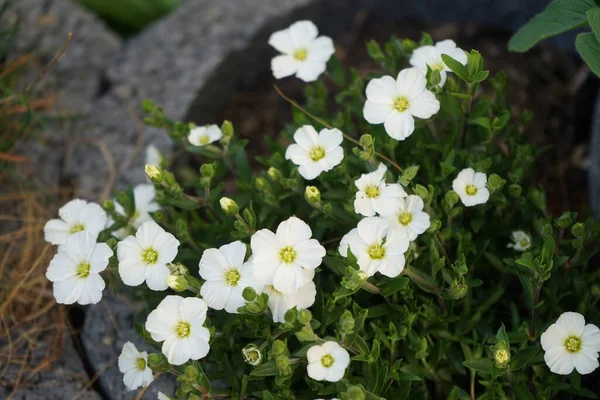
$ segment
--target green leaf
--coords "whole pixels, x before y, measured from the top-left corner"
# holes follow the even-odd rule
[[[586,13],[591,8],[596,7],[595,0],[553,0],[544,11],[537,15],[525,25],[513,36],[509,42],[509,50],[516,52],[524,52],[528,50],[538,43],[548,38],[581,26],[585,25],[587,20]]]
[[[493,364],[491,360],[486,358],[481,358],[477,359],[473,359],[465,361],[462,364],[466,367],[470,368],[476,371],[491,375],[493,371]]]
[[[464,81],[469,83],[469,74],[466,66],[461,63],[453,58],[445,54],[442,54],[441,57],[444,63],[460,78]]]
[[[269,361],[253,369],[250,373],[250,377],[256,377],[275,376],[277,373],[277,366],[274,361]]]
[[[593,33],[583,33],[578,35],[575,42],[576,48],[582,58],[588,65],[593,73],[600,77],[600,43],[594,35]]]
[[[589,9],[586,14],[588,22],[588,23],[597,40],[600,41],[600,8],[596,8]]]
[[[527,366],[530,361],[539,353],[541,347],[529,347],[531,348],[526,348],[517,352],[511,359],[510,366],[511,370],[516,371]]]
[[[387,282],[381,286],[382,295],[387,296],[397,292],[406,288],[410,280],[406,277],[401,276],[393,279]]]
[[[526,386],[526,385],[523,384],[519,385],[515,385],[513,388],[513,394],[515,395],[514,399],[527,400],[535,400],[535,398],[531,393],[530,389]]]
[[[266,390],[263,390],[262,395],[262,399],[265,400],[275,400],[275,399],[271,393]]]
[[[498,330],[496,336],[496,343],[503,342],[507,344],[507,345],[510,343],[506,332],[504,324],[502,324],[500,328]]]
[[[574,371],[569,375],[569,379],[571,383],[575,389],[580,389],[581,381],[581,375],[576,371]]]

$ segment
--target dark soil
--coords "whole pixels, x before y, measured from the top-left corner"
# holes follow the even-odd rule
[[[383,44],[393,34],[400,38],[420,39],[421,32],[429,32],[435,41],[451,38],[464,50],[476,49],[481,52],[492,77],[500,70],[505,71],[509,79],[509,98],[515,117],[525,109],[534,113],[534,121],[526,132],[537,145],[551,147],[538,161],[535,172],[535,179],[546,189],[549,209],[555,216],[565,210],[581,211],[588,205],[587,160],[594,102],[597,91],[597,82],[582,63],[567,53],[542,45],[526,54],[510,53],[506,46],[511,33],[483,26],[448,23],[434,26],[412,22],[384,23],[370,19],[364,15],[359,15],[352,31],[336,39],[336,53],[345,65],[354,67],[364,73],[377,70],[378,66],[371,61],[366,52],[365,42],[372,38]],[[242,88],[232,95],[231,101],[217,114],[216,121],[226,119],[233,122],[237,132],[243,137],[251,139],[250,153],[260,153],[264,144],[260,138],[266,135],[276,137],[291,117],[290,106],[275,93],[272,86],[275,82],[286,94],[298,99],[302,99],[303,82],[297,79],[287,79],[275,81],[270,72],[264,74],[250,86]]]

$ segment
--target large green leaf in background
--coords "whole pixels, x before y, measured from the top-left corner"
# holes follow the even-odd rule
[[[582,58],[588,65],[594,74],[600,76],[600,43],[596,37],[593,33],[583,33],[578,35],[575,42],[576,48]]]
[[[588,11],[586,15],[587,15],[587,19],[590,27],[595,35],[597,40],[600,41],[600,8],[596,7],[589,10]]]
[[[586,25],[587,21],[586,12],[592,8],[596,7],[595,0],[553,0],[544,11],[537,15],[526,24],[512,37],[509,43],[509,50],[519,52],[524,52],[532,48],[535,44],[548,38],[575,28]]]

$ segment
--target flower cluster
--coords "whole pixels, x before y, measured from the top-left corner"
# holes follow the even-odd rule
[[[245,149],[249,141],[236,137],[232,123],[200,126],[168,120],[161,108],[148,100],[142,104],[146,124],[166,130],[177,146],[193,154],[200,167],[198,172],[171,166],[168,158],[151,145],[146,152],[148,182],[121,191],[101,205],[77,199],[64,205],[44,229],[47,241],[59,247],[47,270],[58,303],[94,304],[100,301],[106,283],[128,288],[145,301],[137,328],[149,351],[140,351],[131,341],[124,344],[118,363],[126,389],[133,390],[153,383],[153,373],[175,373],[179,386],[174,398],[345,399],[466,398],[554,398],[591,397],[578,378],[599,368],[600,330],[588,321],[600,321],[596,305],[600,296],[597,273],[586,266],[599,247],[600,224],[570,211],[554,219],[547,208],[544,192],[530,183],[531,169],[538,151],[524,140],[525,122],[514,121],[506,101],[506,76],[497,74],[484,97],[477,90],[489,76],[480,53],[463,51],[450,39],[435,43],[427,34],[418,42],[393,38],[382,49],[375,41],[367,44],[369,55],[384,69],[366,83],[357,71],[347,71],[335,57],[334,43],[310,21],[300,21],[271,35],[267,42],[280,53],[270,61],[275,80],[294,76],[308,83],[306,107],[283,96],[295,109],[292,121],[276,140],[267,139],[268,152],[250,160]],[[327,70],[327,84],[316,80]],[[160,392],[158,399],[174,399]]]

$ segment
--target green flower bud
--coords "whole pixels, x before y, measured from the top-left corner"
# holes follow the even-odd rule
[[[242,354],[245,362],[253,366],[257,366],[261,364],[263,358],[262,353],[259,348],[259,347],[254,344],[250,344],[242,349]]]
[[[296,337],[297,337],[299,341],[314,341],[318,338],[316,334],[313,331],[311,327],[307,324],[302,328],[298,331],[296,333]]]
[[[355,321],[353,317],[351,312],[349,310],[345,310],[342,314],[339,320],[339,325],[340,329],[342,332],[347,334],[352,332],[355,326]]]
[[[188,286],[188,282],[187,281],[183,276],[169,275],[166,280],[167,280],[167,285],[173,290],[177,292],[182,292],[186,290]]]
[[[577,238],[581,238],[585,237],[586,233],[586,228],[584,224],[579,222],[577,223],[576,223],[572,226],[571,231],[572,235],[576,237]]]
[[[187,366],[185,369],[184,375],[186,379],[190,381],[194,381],[198,379],[199,375],[199,373],[197,369],[193,366],[189,365],[191,366]]]
[[[193,393],[189,394],[188,395],[188,396],[186,400],[203,400],[199,396]]]
[[[148,164],[145,167],[145,172],[150,181],[156,184],[160,184],[162,182],[163,178],[162,173],[159,167]]]
[[[442,222],[439,220],[435,220],[431,221],[430,227],[427,230],[428,233],[433,233],[437,231],[441,228]]]
[[[514,183],[509,185],[509,195],[512,197],[516,198],[520,197],[520,196],[522,192],[522,187],[518,184]]]
[[[496,367],[501,368],[506,368],[511,358],[510,352],[508,349],[504,348],[496,348],[494,351],[494,359]]]
[[[270,188],[268,183],[265,178],[261,177],[257,177],[255,180],[255,187],[260,191],[269,191]]]
[[[568,212],[565,212],[558,218],[555,221],[556,226],[557,226],[562,229],[570,229],[573,223],[572,213]]]
[[[360,137],[359,141],[360,145],[364,147],[362,148],[368,148],[372,146],[373,144],[373,137],[369,134],[364,134]]]
[[[114,251],[116,250],[118,243],[117,239],[113,237],[110,237],[106,242],[107,245]]]
[[[445,202],[451,207],[452,207],[459,201],[459,197],[457,193],[452,190],[451,190],[445,194]]]
[[[177,182],[172,172],[171,172],[167,170],[163,170],[162,173],[164,182],[169,186],[171,186],[177,184]]]
[[[224,121],[221,127],[221,129],[223,136],[229,138],[233,136],[234,134],[234,129],[233,124],[229,121],[225,120],[227,121]]]
[[[183,388],[183,383],[180,388],[176,389],[175,394],[176,397],[179,398],[185,398],[187,395],[188,391],[185,390],[193,387],[190,385],[189,384],[184,387]],[[192,390],[191,388],[190,391]]]
[[[414,191],[415,193],[416,194],[423,199],[425,199],[428,195],[428,189],[423,186],[419,184],[418,183],[415,187]]]
[[[312,314],[309,310],[305,309],[301,310],[300,310],[298,314],[298,322],[303,325],[310,323],[310,322],[312,319]]]
[[[437,70],[431,70],[431,72],[428,77],[429,85],[433,86],[437,86],[440,84],[441,80],[441,76],[440,71],[436,69]]]
[[[204,188],[208,188],[211,186],[211,182],[212,178],[204,177],[200,177],[198,181],[199,185]]]
[[[203,177],[207,178],[211,178],[214,176],[215,168],[213,164],[211,163],[207,164],[203,164],[200,168],[200,173],[202,176]]]
[[[548,224],[544,224],[541,229],[541,233],[546,236],[552,236],[553,232],[553,229],[551,224],[547,223]]]
[[[176,236],[180,238],[181,240],[186,241],[190,238],[188,227],[186,220],[182,218],[178,218],[175,225]]]
[[[243,290],[242,294],[243,298],[247,301],[250,302],[255,300],[257,296],[255,289],[249,286],[248,286]]]
[[[235,201],[231,199],[226,197],[222,197],[220,200],[220,205],[224,213],[229,216],[234,216],[238,214],[239,212],[239,207]]]
[[[108,199],[103,201],[102,206],[105,211],[110,213],[115,211],[115,205],[113,200]]]
[[[153,353],[148,355],[148,363],[147,363],[149,367],[152,371],[161,373],[169,371],[171,368],[171,366],[167,360],[166,356],[161,353]]]
[[[170,263],[166,265],[169,269],[171,273],[171,275],[180,276],[184,276],[188,274],[189,272],[187,268],[184,264],[178,263]]]
[[[457,300],[461,299],[466,296],[466,295],[468,291],[468,287],[466,283],[458,281],[459,280],[454,280],[450,286],[448,293],[451,298],[455,300]]]
[[[141,105],[142,111],[145,113],[150,113],[154,110],[155,106],[156,108],[155,103],[148,99],[144,99],[143,101],[142,99]]]
[[[320,202],[321,200],[321,194],[318,188],[314,186],[307,186],[305,190],[305,198],[309,204],[316,204]]]
[[[502,189],[506,181],[502,178],[496,174],[491,174],[488,179],[487,186],[491,192],[494,192]]]
[[[366,396],[364,391],[361,387],[357,386],[353,386],[349,388],[348,389],[345,394],[346,400],[365,400]]]
[[[283,176],[282,172],[278,169],[274,167],[270,167],[267,172],[267,174],[272,181],[275,182],[279,182],[283,177]]]
[[[298,309],[293,308],[288,310],[287,310],[284,315],[284,318],[285,322],[292,324],[296,322],[298,313],[297,310]]]
[[[246,309],[249,313],[254,314],[261,314],[264,310],[264,308],[259,305],[255,303],[247,303],[246,305]]]
[[[154,212],[153,216],[156,221],[161,222],[159,221],[164,221],[166,216],[164,212],[160,210],[159,210],[155,212]]]
[[[329,203],[327,203],[323,205],[323,212],[328,215],[331,215],[333,211],[333,208],[331,204]]]
[[[412,165],[414,166],[410,166],[404,170],[402,176],[405,180],[410,181],[414,179],[420,168],[420,166],[418,165]]]
[[[282,340],[276,339],[278,340],[275,340],[272,346],[272,353],[277,355],[284,354],[287,350],[287,345]]]

